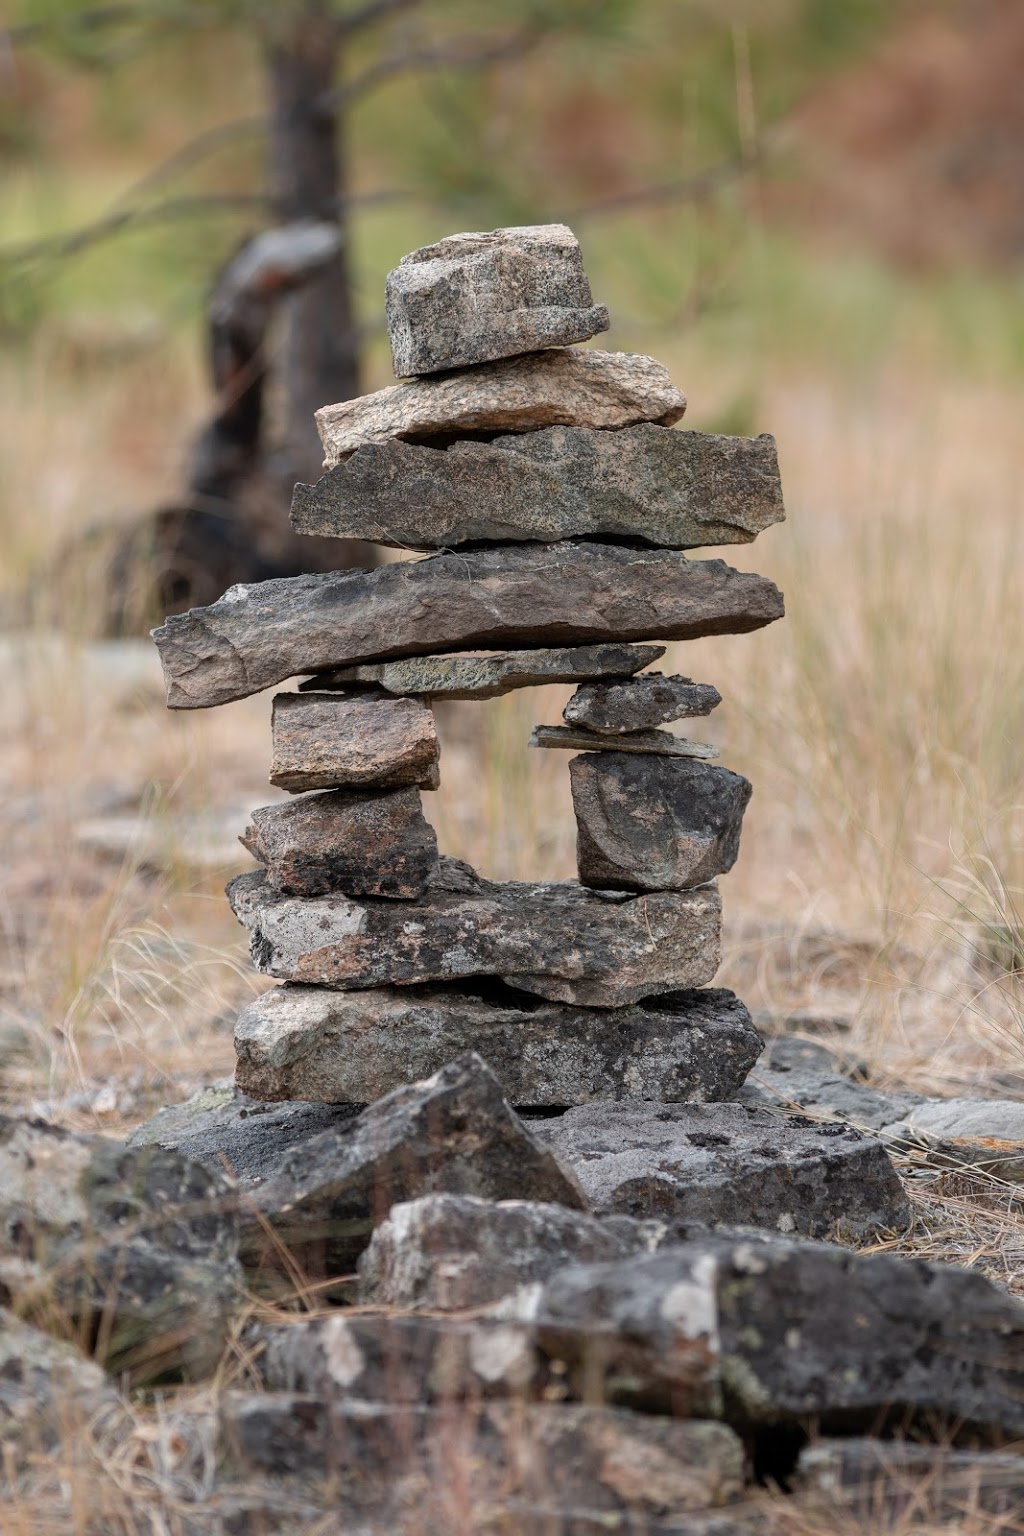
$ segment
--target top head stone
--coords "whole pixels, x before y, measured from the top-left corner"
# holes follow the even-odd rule
[[[583,341],[609,327],[607,307],[593,304],[578,241],[568,226],[553,224],[457,234],[407,255],[387,277],[386,312],[396,377],[436,372]]]

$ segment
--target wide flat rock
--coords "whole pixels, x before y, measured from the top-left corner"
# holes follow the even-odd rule
[[[949,1100],[924,1099],[908,1106],[905,1113],[883,1125],[878,1134],[903,1155],[917,1158],[939,1167],[976,1170],[1016,1185],[1024,1182],[1024,1104],[1016,1100],[990,1100],[956,1098]]]
[[[882,1144],[849,1127],[792,1116],[782,1121],[768,1113],[733,1104],[652,1105],[625,1102],[575,1107],[558,1118],[536,1123],[536,1132],[578,1176],[595,1211],[714,1225],[747,1225],[818,1237],[837,1235],[857,1242],[882,1230],[906,1227],[912,1214],[903,1189]]]
[[[743,1103],[785,1116],[802,1109],[815,1118],[841,1121],[866,1130],[878,1131],[898,1120],[916,1105],[925,1102],[923,1096],[906,1090],[892,1091],[854,1080],[844,1073],[813,1065],[778,1066],[772,1054],[766,1065],[758,1064],[753,1079],[745,1084],[737,1096]]]
[[[649,356],[592,349],[554,348],[432,377],[414,378],[366,396],[320,408],[315,418],[325,453],[324,467],[329,469],[363,446],[387,442],[391,438],[419,441],[454,435],[535,430],[557,425],[616,429],[649,421],[670,426],[684,415],[686,403],[664,366]]]
[[[293,793],[338,787],[394,788],[408,785],[432,790],[438,788],[440,747],[432,711],[419,700],[381,696],[288,693],[275,696],[272,712],[273,759],[270,782]]]
[[[770,435],[748,438],[682,431],[650,423],[616,430],[561,426],[497,437],[488,442],[460,439],[444,448],[393,440],[362,447],[311,485],[296,485],[291,508],[291,524],[298,533],[361,539],[405,549],[431,550],[487,541],[552,541],[593,536],[640,541],[655,547],[682,549],[747,542],[785,517],[775,442]]]
[[[599,735],[584,728],[540,725],[533,728],[529,744],[533,747],[589,752],[656,755],[668,758],[707,760],[717,758],[720,749],[713,745],[675,736],[664,730],[635,731],[612,737]]]
[[[610,735],[652,729],[675,720],[708,715],[721,703],[721,696],[716,688],[679,675],[665,676],[659,673],[650,673],[643,676],[597,683],[583,683],[563,709],[563,718],[568,725]]]
[[[357,685],[379,687],[390,695],[461,700],[488,700],[528,686],[576,682],[581,679],[610,676],[623,679],[664,655],[664,646],[611,644],[509,652],[492,655],[443,655],[363,664],[320,673],[300,683],[300,692],[338,688],[348,690]]]
[[[281,980],[352,990],[490,976],[546,998],[598,1008],[618,1008],[659,993],[704,985],[712,979],[720,962],[721,904],[716,887],[638,895],[589,891],[573,881],[542,885],[485,881],[458,861],[442,858],[424,896],[413,904],[335,895],[313,898],[275,897],[262,872],[238,876],[227,889],[235,914],[248,929],[255,967]]]
[[[477,550],[385,565],[374,570],[307,575],[233,587],[214,605],[171,617],[152,634],[161,656],[170,708],[208,707],[246,697],[292,676],[349,664],[446,651],[532,645],[543,647],[644,639],[682,639],[755,630],[783,616],[782,594],[771,581],[712,560],[691,561],[678,552],[571,542]]]
[[[578,241],[567,225],[549,224],[456,234],[406,255],[385,281],[385,307],[394,371],[397,377],[432,373],[582,341],[609,328],[608,309],[593,303]]]
[[[639,1098],[666,1101],[718,1101],[735,1096],[763,1046],[744,1005],[731,992],[710,988],[664,995],[613,1011],[549,1002],[495,982],[481,985],[380,988],[355,994],[290,984],[266,992],[243,1009],[235,1028],[238,1085],[255,1099],[368,1103],[412,1078],[426,1077],[467,1050],[476,1050],[491,1066],[512,1104],[534,1107],[561,1107],[601,1099]]]
[[[747,779],[720,766],[656,755],[636,756],[614,752],[595,752],[575,757],[569,764],[572,796],[577,825],[577,858],[580,881],[590,887],[644,890],[680,890],[697,886],[731,869],[738,855],[743,815],[753,790]]]

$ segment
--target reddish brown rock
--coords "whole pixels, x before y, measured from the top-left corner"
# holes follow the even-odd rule
[[[416,699],[357,694],[293,694],[276,695],[272,706],[273,760],[270,781],[291,792],[349,786],[383,788],[409,786],[432,789],[438,788],[440,747],[431,710]]]

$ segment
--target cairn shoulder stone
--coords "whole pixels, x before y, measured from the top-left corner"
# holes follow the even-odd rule
[[[536,1133],[578,1177],[595,1211],[719,1226],[751,1226],[814,1237],[840,1236],[853,1242],[908,1225],[912,1211],[883,1144],[849,1127],[792,1116],[783,1119],[737,1104],[643,1104],[624,1102],[574,1107],[559,1118],[537,1122]]]
[[[352,894],[411,899],[421,895],[438,860],[436,833],[423,816],[420,793],[414,788],[383,792],[344,790],[304,796],[290,803],[255,809],[240,842],[266,868],[269,887],[283,894],[309,896],[338,891]]]
[[[496,982],[461,985],[383,988],[351,994],[317,986],[285,985],[266,992],[243,1009],[235,1028],[238,1085],[257,1099],[369,1103],[412,1078],[426,1077],[454,1058],[474,1049],[491,1065],[512,1104],[527,1107],[562,1107],[595,1099],[637,1098],[664,1101],[717,1101],[735,1097],[763,1046],[745,1007],[732,992],[710,988],[671,993],[616,1010],[613,1022],[605,1010],[553,1003]]]
[[[339,787],[397,788],[405,785],[434,790],[438,787],[440,747],[432,711],[419,700],[381,696],[298,693],[276,695],[272,712],[273,758],[270,782],[293,793]]]
[[[767,434],[756,438],[727,437],[648,424],[615,430],[560,426],[497,437],[487,442],[462,438],[443,448],[397,440],[364,446],[312,484],[295,486],[290,523],[298,533],[360,539],[412,550],[432,550],[482,542],[553,541],[594,536],[643,542],[653,547],[683,549],[748,542],[784,516],[775,440]]]
[[[375,686],[392,695],[459,700],[488,700],[521,688],[552,683],[574,683],[583,678],[606,677],[626,678],[664,655],[664,646],[613,644],[520,651],[478,656],[443,655],[357,665],[320,673],[300,683],[300,692]]]
[[[216,604],[169,618],[153,635],[161,656],[170,708],[206,708],[248,696],[292,676],[350,664],[452,650],[587,644],[642,639],[691,639],[706,635],[754,631],[783,616],[783,600],[778,588],[766,578],[736,571],[718,560],[691,561],[677,552],[571,542],[468,551],[384,565],[372,571],[349,571],[278,579],[230,589]]]
[[[606,429],[651,422],[668,426],[682,418],[687,404],[663,365],[649,356],[592,349],[554,348],[432,377],[414,378],[369,395],[323,407],[316,412],[316,422],[325,452],[324,468],[330,469],[363,446],[399,439],[442,444],[454,436],[536,430],[561,424]]]
[[[713,745],[675,736],[668,731],[658,730],[628,732],[617,736],[601,736],[585,728],[539,725],[532,729],[530,747],[601,753],[641,754],[674,759],[694,759],[705,761],[717,758],[720,750]]]
[[[650,891],[687,889],[705,883],[732,868],[738,855],[742,820],[753,790],[747,779],[720,766],[662,756],[635,756],[614,752],[593,752],[576,757],[569,763],[572,798],[577,824],[577,858],[580,881],[586,886]]]
[[[584,341],[609,327],[608,311],[604,305],[594,305],[577,238],[566,225],[550,224],[453,235],[407,255],[387,278],[385,292],[386,316],[395,377],[427,374]]]
[[[600,1008],[619,1008],[658,993],[702,986],[712,979],[720,962],[721,903],[714,885],[691,891],[633,895],[590,891],[573,881],[542,885],[485,881],[458,861],[442,858],[425,894],[415,904],[349,897],[288,898],[270,893],[263,872],[240,876],[227,886],[236,917],[248,928],[255,967],[281,980],[352,990],[490,976],[552,1000]]]
[[[653,729],[679,719],[707,716],[721,703],[721,696],[716,688],[679,675],[666,677],[659,673],[649,673],[642,676],[597,683],[582,683],[563,709],[563,718],[568,725],[610,735]]]

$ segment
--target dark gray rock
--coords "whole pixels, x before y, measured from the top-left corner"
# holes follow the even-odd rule
[[[909,1204],[883,1145],[850,1127],[792,1116],[783,1119],[740,1105],[654,1105],[625,1103],[584,1105],[536,1125],[536,1133],[578,1177],[595,1210],[673,1221],[763,1227],[815,1237],[837,1234],[856,1242],[882,1230],[905,1227],[911,1218]]]
[[[273,762],[269,780],[292,793],[341,786],[381,789],[412,786],[430,789],[438,788],[440,750],[432,711],[419,700],[330,693],[282,694],[275,696],[272,709]]]
[[[769,1061],[768,1065],[758,1064],[753,1080],[744,1084],[737,1094],[739,1101],[751,1107],[766,1110],[787,1118],[796,1110],[806,1110],[812,1117],[848,1123],[863,1130],[878,1131],[907,1112],[915,1105],[924,1102],[922,1096],[906,1091],[895,1092],[879,1089],[855,1080],[847,1075],[814,1067],[780,1067]]]
[[[434,550],[481,542],[555,541],[577,537],[616,538],[679,549],[747,542],[785,517],[774,438],[725,437],[645,424],[613,431],[566,426],[496,437],[489,442],[461,439],[444,448],[392,440],[362,447],[311,485],[296,485],[291,508],[291,524],[298,533],[360,539],[405,549]]]
[[[744,1005],[730,992],[713,988],[665,994],[612,1012],[551,1003],[495,982],[455,987],[382,988],[350,994],[313,986],[285,985],[262,994],[244,1009],[235,1028],[238,1085],[254,1098],[368,1103],[413,1078],[426,1077],[467,1050],[476,1050],[488,1062],[513,1105],[562,1107],[595,1099],[637,1098],[664,1101],[717,1101],[734,1097],[763,1046]]]
[[[662,992],[705,985],[718,970],[721,905],[716,887],[639,895],[589,891],[574,882],[540,885],[488,882],[456,860],[442,859],[425,895],[414,904],[336,895],[313,898],[279,897],[269,891],[262,871],[240,876],[227,886],[234,914],[249,930],[256,968],[282,980],[353,990],[495,975],[522,989],[550,999],[600,1008],[618,1008]]]
[[[370,1107],[352,1122],[314,1137],[295,1149],[271,1178],[253,1190],[246,1208],[243,1248],[248,1265],[268,1274],[295,1272],[295,1265],[309,1278],[350,1275],[374,1228],[395,1203],[438,1191],[467,1194],[493,1199],[525,1197],[585,1210],[586,1201],[576,1182],[508,1106],[497,1080],[478,1056],[467,1055],[427,1080],[401,1088]]]
[[[577,824],[577,861],[581,883],[593,887],[648,891],[688,889],[702,884],[731,869],[738,855],[743,815],[753,790],[746,778],[719,766],[656,755],[632,756],[615,752],[594,752],[575,757],[569,764],[573,803]]]
[[[721,695],[712,685],[697,683],[681,675],[665,676],[659,673],[649,673],[639,677],[596,683],[583,683],[563,709],[563,719],[571,726],[582,727],[595,732],[614,735],[632,731],[651,729],[678,719],[707,716],[721,703]]]
[[[608,310],[593,303],[578,241],[567,225],[551,224],[456,234],[407,255],[388,276],[385,289],[386,316],[396,377],[431,373],[581,342],[609,327]]]
[[[753,631],[783,616],[782,595],[767,578],[736,571],[717,560],[690,561],[680,553],[571,542],[467,551],[383,565],[377,569],[302,576],[231,588],[216,604],[169,618],[153,635],[162,659],[169,708],[206,708],[248,696],[296,674],[322,671],[348,664],[455,650],[561,646],[643,639],[689,639],[704,635]]]
[[[267,870],[269,886],[285,895],[316,895],[333,892],[411,899],[421,895],[437,862],[437,836],[423,816],[419,791],[408,787],[388,793],[341,791],[305,796],[293,802],[254,810],[241,843]]]
[[[1016,1185],[1024,1182],[1024,1103],[1012,1100],[954,1099],[919,1099],[879,1129],[881,1137],[905,1154],[937,1166],[961,1170],[970,1169]]]
[[[878,1517],[880,1511],[912,1512],[915,1523],[956,1521],[978,1519],[979,1515],[1018,1517],[1024,1505],[1024,1456],[988,1451],[972,1451],[906,1441],[851,1438],[818,1441],[800,1454],[794,1482],[805,1503],[816,1504],[834,1517],[840,1510],[861,1519]]]
[[[719,749],[712,745],[674,736],[670,732],[659,730],[629,732],[618,736],[600,736],[584,728],[538,725],[532,731],[529,746],[588,752],[641,754],[690,759],[706,760],[718,757]]]
[[[313,676],[300,684],[300,692],[375,685],[392,695],[461,700],[486,700],[524,687],[606,676],[626,677],[664,655],[664,646],[613,644],[508,652],[495,655],[450,655],[419,657],[340,668]]]

